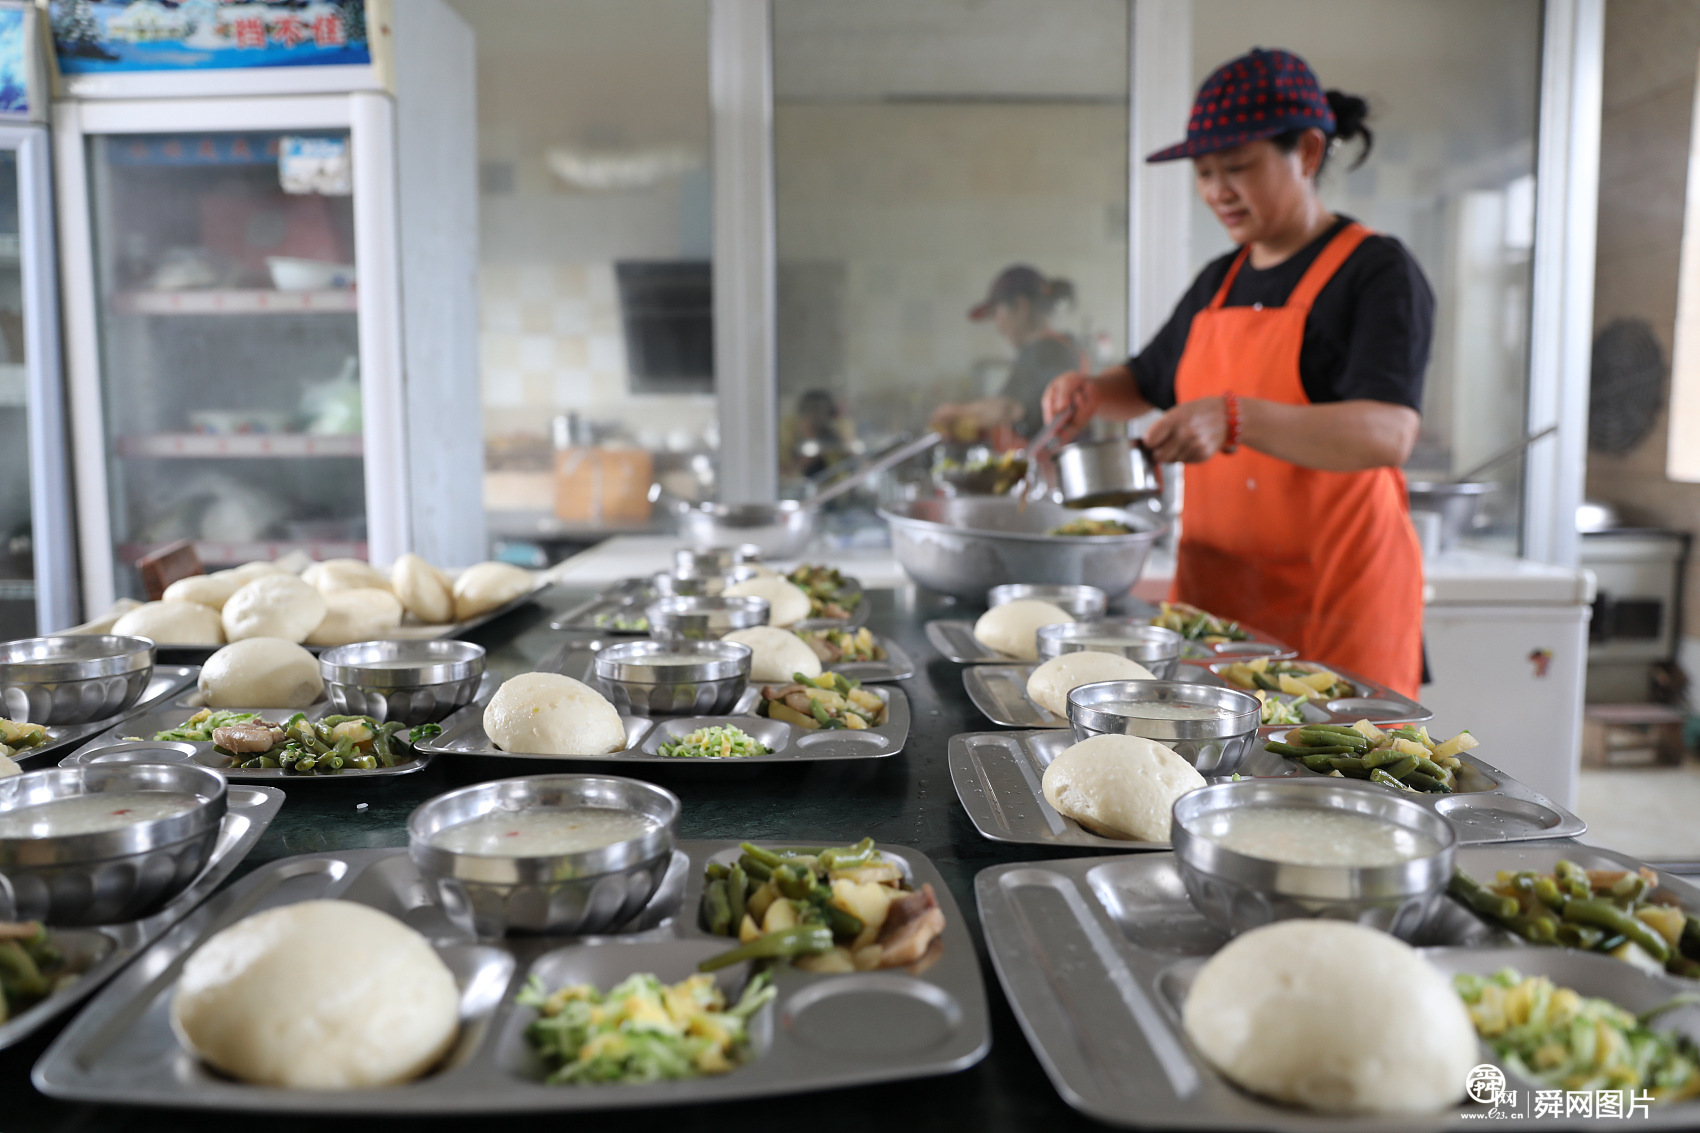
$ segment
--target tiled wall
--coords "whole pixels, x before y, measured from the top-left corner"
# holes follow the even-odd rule
[[[1690,153],[1691,124],[1700,60],[1700,5],[1690,0],[1614,0],[1607,6],[1595,306],[1596,329],[1618,318],[1646,319],[1657,335],[1668,365],[1674,338],[1679,260]],[[1587,496],[1620,505],[1632,520],[1700,532],[1700,486],[1665,479],[1666,421],[1664,413],[1643,445],[1622,458],[1590,452],[1587,473]],[[1700,638],[1700,556],[1689,560],[1684,633]]]

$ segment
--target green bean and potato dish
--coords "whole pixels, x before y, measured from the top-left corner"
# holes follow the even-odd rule
[[[863,598],[862,593],[851,586],[849,580],[837,569],[829,566],[804,564],[799,566],[784,576],[808,595],[811,605],[809,618],[849,619]]]
[[[80,974],[70,970],[64,955],[51,939],[45,927],[40,922],[0,922],[0,1025],[74,982]]]
[[[1500,871],[1492,881],[1484,884],[1460,870],[1454,873],[1448,892],[1481,917],[1535,944],[1559,946],[1606,953],[1647,970],[1700,980],[1700,920],[1660,889],[1657,874],[1644,867],[1639,870],[1589,870],[1572,861],[1560,859],[1551,873]]]
[[[418,725],[401,735],[406,725],[394,721],[382,723],[369,716],[331,715],[314,722],[299,711],[281,723],[263,720],[259,713],[202,709],[178,727],[155,733],[153,740],[211,742],[215,751],[230,758],[232,767],[248,770],[277,769],[296,774],[326,774],[349,770],[373,770],[407,763],[415,758],[411,745],[442,732],[439,724]]]
[[[938,957],[945,921],[930,884],[913,891],[897,862],[888,861],[867,838],[850,847],[765,849],[748,842],[740,844],[740,856],[730,864],[712,863],[707,867],[701,909],[702,925],[712,934],[737,938],[739,945],[698,965],[706,972],[745,962],[787,962],[807,972],[832,973],[906,967],[919,971]]]
[[[1434,741],[1423,726],[1405,725],[1386,731],[1365,719],[1350,725],[1303,725],[1288,732],[1284,740],[1265,743],[1267,751],[1299,760],[1307,769],[1326,775],[1367,780],[1412,793],[1452,793],[1458,789],[1457,774],[1463,763],[1458,755],[1479,745],[1467,730],[1443,742]]]

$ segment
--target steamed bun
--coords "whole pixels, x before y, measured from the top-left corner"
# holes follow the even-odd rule
[[[485,561],[468,568],[455,579],[452,590],[455,621],[465,621],[494,609],[530,591],[535,583],[531,572],[508,563]]]
[[[1295,919],[1273,923],[1238,936],[1206,962],[1195,977],[1183,1008],[1183,1027],[1202,1055],[1224,1075],[1247,1090],[1275,1100],[1323,1112],[1347,1114],[1431,1112],[1460,1100],[1468,1073],[1480,1061],[1477,1037],[1468,1012],[1446,976],[1405,943],[1379,930],[1336,920]]]
[[[323,595],[327,610],[325,618],[307,639],[310,644],[330,646],[380,639],[400,626],[403,611],[401,603],[389,589],[385,588],[335,589]]]
[[[352,589],[392,589],[389,576],[363,560],[348,558],[337,558],[314,563],[302,572],[301,579],[323,594]]]
[[[429,625],[447,624],[453,619],[454,604],[449,580],[441,571],[417,554],[409,552],[399,557],[393,565],[390,578],[394,591],[406,610],[420,622]]]
[[[1122,655],[1088,651],[1076,651],[1060,655],[1039,665],[1027,679],[1027,693],[1033,701],[1055,715],[1066,718],[1068,713],[1067,697],[1073,689],[1086,684],[1107,681],[1155,679],[1153,674],[1141,664]]]
[[[197,603],[219,611],[241,586],[252,580],[250,576],[238,575],[233,569],[208,574],[185,577],[170,584],[163,593],[162,598],[167,601],[180,601]]]
[[[776,576],[768,577],[758,576],[730,586],[723,593],[727,596],[751,596],[765,599],[770,603],[769,626],[778,627],[788,626],[809,616],[811,604],[807,593],[785,578]]]
[[[973,631],[975,639],[988,648],[1018,659],[1037,661],[1036,632],[1041,626],[1076,621],[1071,615],[1054,604],[1035,599],[1019,599],[991,608],[977,620]]]
[[[809,677],[819,676],[822,671],[821,659],[804,641],[791,631],[771,626],[758,626],[725,634],[723,640],[744,644],[752,649],[750,680],[762,682],[791,682],[797,672]]]
[[[533,672],[514,677],[501,685],[483,712],[483,729],[500,750],[540,755],[595,756],[623,750],[626,741],[624,725],[615,707],[593,688],[570,677],[555,673]]]
[[[257,578],[268,574],[291,573],[288,569],[270,561],[256,560],[217,573],[221,575],[226,575],[239,579],[243,582],[251,581]]]
[[[453,974],[422,935],[387,913],[349,901],[311,900],[256,913],[213,935],[185,961],[171,1001],[171,1023],[181,1042],[212,1067],[241,1080],[269,1086],[308,1089],[373,1088],[406,1082],[430,1070],[452,1048],[459,1031],[459,989]],[[321,954],[331,941],[343,962],[304,962],[304,958]]]
[[[144,604],[123,615],[113,626],[111,632],[117,635],[143,637],[160,644],[183,645],[221,645],[226,641],[219,610],[192,601],[162,600]]]
[[[215,652],[203,666],[197,683],[207,706],[214,708],[304,708],[315,702],[324,689],[317,659],[294,642],[272,637],[254,637],[235,642]]]
[[[295,576],[283,573],[264,574],[243,585],[225,604],[222,614],[225,635],[232,642],[254,637],[275,637],[298,643],[304,641],[318,626],[327,612],[325,601],[318,592]]]
[[[1044,796],[1054,809],[1103,837],[1165,843],[1170,837],[1172,803],[1183,794],[1206,785],[1203,777],[1192,765],[1164,745],[1142,737],[1108,734],[1091,737],[1062,751],[1046,768],[1041,782]]]

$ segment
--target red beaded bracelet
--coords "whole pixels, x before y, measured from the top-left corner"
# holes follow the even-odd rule
[[[1235,392],[1227,391],[1223,396],[1227,421],[1227,432],[1220,452],[1227,454],[1235,453],[1239,446],[1241,423],[1239,400]]]

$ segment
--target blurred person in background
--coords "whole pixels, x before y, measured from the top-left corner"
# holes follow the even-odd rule
[[[967,313],[971,321],[990,321],[1016,351],[1009,374],[997,395],[959,404],[946,404],[934,411],[930,427],[945,434],[947,440],[965,443],[981,441],[1002,449],[1020,444],[1018,438],[1032,437],[1042,425],[1041,398],[1052,379],[1062,374],[1086,368],[1086,359],[1076,340],[1051,326],[1052,315],[1061,303],[1072,303],[1076,293],[1071,281],[1046,277],[1034,267],[1020,264],[1007,267],[994,279],[985,298]]]
[[[799,396],[795,413],[780,422],[780,449],[782,469],[787,474],[808,479],[849,457],[853,451],[854,425],[844,414],[833,394],[823,389],[810,389]]]

